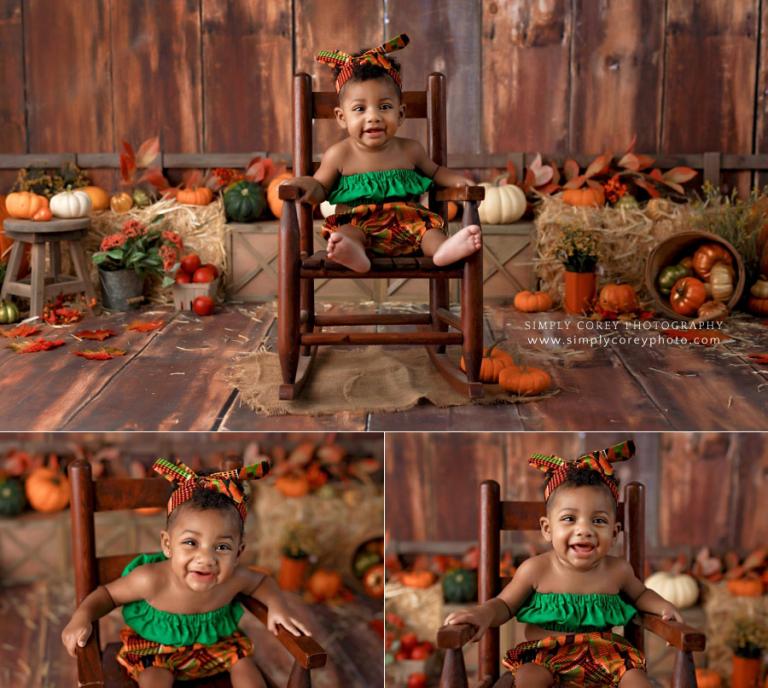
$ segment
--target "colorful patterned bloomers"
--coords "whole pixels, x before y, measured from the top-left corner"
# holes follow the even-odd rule
[[[646,670],[644,656],[621,636],[610,632],[591,632],[587,633],[570,633],[548,637],[540,640],[521,643],[507,653],[503,665],[513,673],[524,664],[533,663],[545,667],[555,678],[555,685],[571,688],[604,688],[608,686],[617,686],[625,673],[632,669]]]

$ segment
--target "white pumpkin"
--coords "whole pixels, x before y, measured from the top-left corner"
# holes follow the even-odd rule
[[[654,591],[681,610],[693,606],[699,598],[699,588],[696,579],[687,574],[660,571],[653,574],[645,580],[646,587]]]
[[[53,215],[60,218],[77,218],[87,216],[90,211],[92,206],[92,202],[89,196],[86,192],[78,190],[61,192],[53,196],[50,201],[50,209]]]
[[[526,197],[521,188],[515,185],[497,185],[489,183],[483,183],[479,185],[485,187],[485,199],[480,202],[478,210],[481,223],[486,224],[506,224],[514,222],[520,219],[526,210]]]

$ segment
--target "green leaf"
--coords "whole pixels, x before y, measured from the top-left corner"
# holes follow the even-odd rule
[[[124,255],[124,250],[121,248],[117,248],[108,250],[106,253],[108,257],[119,261],[123,259]]]

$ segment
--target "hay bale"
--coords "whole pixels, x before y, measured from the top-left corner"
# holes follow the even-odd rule
[[[607,206],[598,208],[570,206],[557,197],[543,196],[535,222],[536,232],[536,253],[535,270],[541,282],[541,289],[549,292],[553,299],[562,301],[564,292],[563,277],[564,268],[557,254],[557,247],[564,227],[579,229],[595,236],[600,250],[599,265],[604,281],[620,281],[632,284],[642,299],[650,298],[645,286],[644,273],[647,256],[658,243],[675,233],[690,229],[692,213],[689,206],[670,202],[657,204],[651,209]]]
[[[722,676],[731,676],[733,652],[728,645],[728,639],[735,619],[742,617],[768,617],[768,596],[764,595],[760,597],[743,597],[735,596],[729,593],[724,583],[714,584],[704,582],[704,608],[706,615],[706,623],[707,645],[706,650],[707,666],[716,671]]]
[[[287,498],[267,483],[253,483],[255,509],[255,525],[253,529],[258,548],[258,563],[273,570],[278,571],[283,541],[287,528],[292,524],[299,522],[312,528],[315,545],[314,552],[319,566],[351,575],[351,563],[356,548],[363,542],[373,537],[381,537],[383,533],[384,508],[383,497],[380,486],[356,483],[331,486],[321,494],[315,493],[297,498]]]
[[[406,586],[398,582],[387,582],[385,596],[385,605],[387,612],[392,612],[403,619],[408,629],[416,634],[421,639],[427,639],[434,643],[438,628],[442,626],[444,618],[443,595],[442,583],[439,579],[435,584],[427,588],[414,588]]]
[[[164,228],[178,233],[182,238],[186,252],[196,252],[204,263],[212,263],[226,274],[228,267],[225,240],[228,229],[222,199],[219,197],[207,206],[195,206],[180,204],[174,199],[164,199],[143,208],[133,208],[126,213],[116,214],[110,210],[94,213],[91,217],[91,227],[85,243],[86,252],[89,257],[98,250],[103,237],[118,231],[126,220],[136,220],[148,225],[156,216],[164,217]],[[159,279],[152,279],[147,292],[149,300],[154,304],[169,305],[173,303],[171,288],[161,288]],[[98,288],[99,283],[97,267],[92,266],[91,279]]]

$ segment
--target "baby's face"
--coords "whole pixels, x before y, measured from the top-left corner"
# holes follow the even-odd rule
[[[225,581],[233,575],[241,552],[244,546],[241,542],[239,526],[232,514],[222,510],[210,509],[203,510],[187,507],[179,507],[185,509],[173,521],[169,531],[162,531],[161,542],[164,554],[170,559],[172,572],[183,585],[195,592],[205,592]]]
[[[340,106],[335,109],[337,121],[342,128],[346,130],[353,141],[365,149],[375,150],[383,148],[396,133],[404,117],[406,107],[401,104],[396,88],[388,77],[363,81],[350,81],[342,88]]]
[[[552,544],[555,555],[563,565],[580,570],[588,570],[596,566],[608,553],[620,528],[616,522],[615,505],[608,490],[595,486],[582,486],[580,487],[562,487],[557,489],[550,498],[547,508],[547,516],[541,520],[542,534]]]

